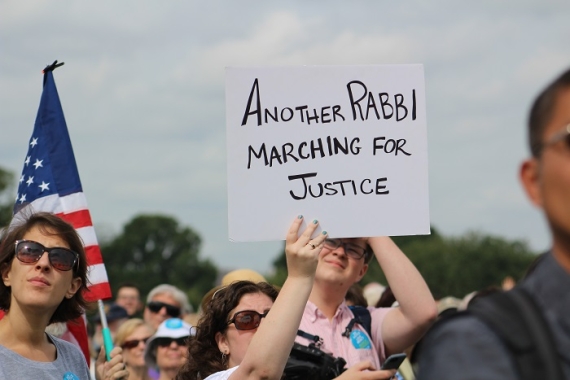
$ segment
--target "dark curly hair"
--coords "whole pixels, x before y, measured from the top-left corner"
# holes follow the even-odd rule
[[[224,333],[227,329],[230,312],[235,309],[244,295],[260,293],[265,294],[274,301],[279,293],[272,285],[263,282],[257,283],[249,281],[237,281],[224,288],[222,288],[216,292],[198,323],[196,330],[196,335],[189,338],[188,351],[188,359],[178,373],[175,380],[198,380],[203,379],[212,374],[227,369],[227,363],[223,362],[215,337],[218,332]]]
[[[23,239],[25,234],[34,228],[38,228],[43,234],[50,236],[57,236],[66,241],[71,249],[79,255],[78,263],[73,269],[73,278],[81,278],[81,287],[70,299],[64,298],[50,319],[49,324],[57,322],[66,322],[82,315],[88,304],[82,295],[87,289],[87,267],[86,256],[81,239],[72,225],[53,214],[44,212],[32,213],[26,216],[23,212],[16,216],[1,239],[0,248],[0,271],[3,272],[10,267],[15,257],[15,241]],[[8,287],[0,280],[0,309],[9,311],[11,303],[11,287]]]

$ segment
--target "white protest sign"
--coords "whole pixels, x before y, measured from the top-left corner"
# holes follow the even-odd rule
[[[422,65],[371,65],[357,66],[251,67],[226,69],[226,105],[229,237],[231,241],[254,241],[283,240],[292,220],[302,214],[308,222],[318,219],[322,228],[332,237],[360,237],[369,236],[430,234],[425,86]]]

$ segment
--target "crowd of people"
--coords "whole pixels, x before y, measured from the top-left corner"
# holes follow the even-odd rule
[[[123,284],[104,313],[114,346],[107,359],[102,337],[102,320],[91,319],[91,363],[87,363],[80,351],[53,327],[81,316],[87,306],[82,294],[87,285],[87,264],[82,242],[74,228],[53,214],[38,212],[18,217],[0,237],[0,308],[5,314],[0,321],[0,378],[85,379],[156,379],[199,380],[308,378],[298,377],[300,362],[290,365],[292,349],[310,348],[321,357],[333,358],[343,366],[328,379],[522,379],[529,374],[528,367],[522,370],[507,340],[476,313],[477,307],[504,291],[497,288],[470,294],[463,300],[447,298],[436,301],[417,268],[389,237],[330,238],[325,230],[318,234],[319,221],[313,219],[302,232],[302,215],[293,221],[286,235],[287,278],[280,289],[266,282],[263,276],[247,270],[234,273],[205,295],[198,311],[194,313],[184,292],[169,284],[159,284],[149,292],[144,303],[136,284]],[[546,358],[538,353],[532,365],[552,379],[570,378],[570,343],[567,290],[570,285],[570,75],[570,69],[546,87],[533,104],[529,119],[529,139],[532,156],[522,164],[519,177],[532,203],[543,210],[552,234],[552,248],[537,260],[524,279],[508,293],[524,294],[526,305],[534,305],[546,327],[537,338],[543,342],[529,344],[529,352],[550,344],[554,352]],[[363,289],[357,286],[372,259],[377,260],[387,280],[386,287],[373,286]],[[405,353],[408,359],[399,367],[383,368],[390,355]],[[517,315],[514,320],[525,319],[530,312]]]

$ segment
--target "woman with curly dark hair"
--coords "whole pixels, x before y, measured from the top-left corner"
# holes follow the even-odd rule
[[[196,335],[189,338],[189,351],[188,360],[176,377],[177,380],[268,379],[280,379],[292,347],[304,308],[311,290],[317,263],[317,258],[327,235],[325,231],[312,240],[311,236],[319,223],[315,219],[299,237],[298,232],[303,219],[301,215],[291,226],[286,239],[286,250],[288,276],[278,295],[274,287],[266,283],[255,283],[248,281],[239,281],[217,291],[213,296],[203,316],[198,323]]]
[[[80,237],[72,226],[55,215],[48,213],[37,213],[23,216],[11,223],[0,244],[0,308],[6,312],[0,323],[0,378],[53,379],[89,379],[90,375],[85,358],[76,346],[46,333],[46,326],[56,322],[64,322],[81,317],[87,304],[82,294],[87,284],[87,268],[86,257]],[[118,367],[112,373],[100,370],[108,376],[116,374],[120,376],[128,373],[120,373]]]

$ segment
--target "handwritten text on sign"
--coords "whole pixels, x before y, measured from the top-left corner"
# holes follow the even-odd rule
[[[227,116],[229,236],[232,241],[282,240],[292,219],[299,214],[318,219],[331,236],[367,236],[429,233],[429,216],[427,184],[427,146],[423,70],[421,65],[388,66],[255,68],[227,68],[226,98]]]

